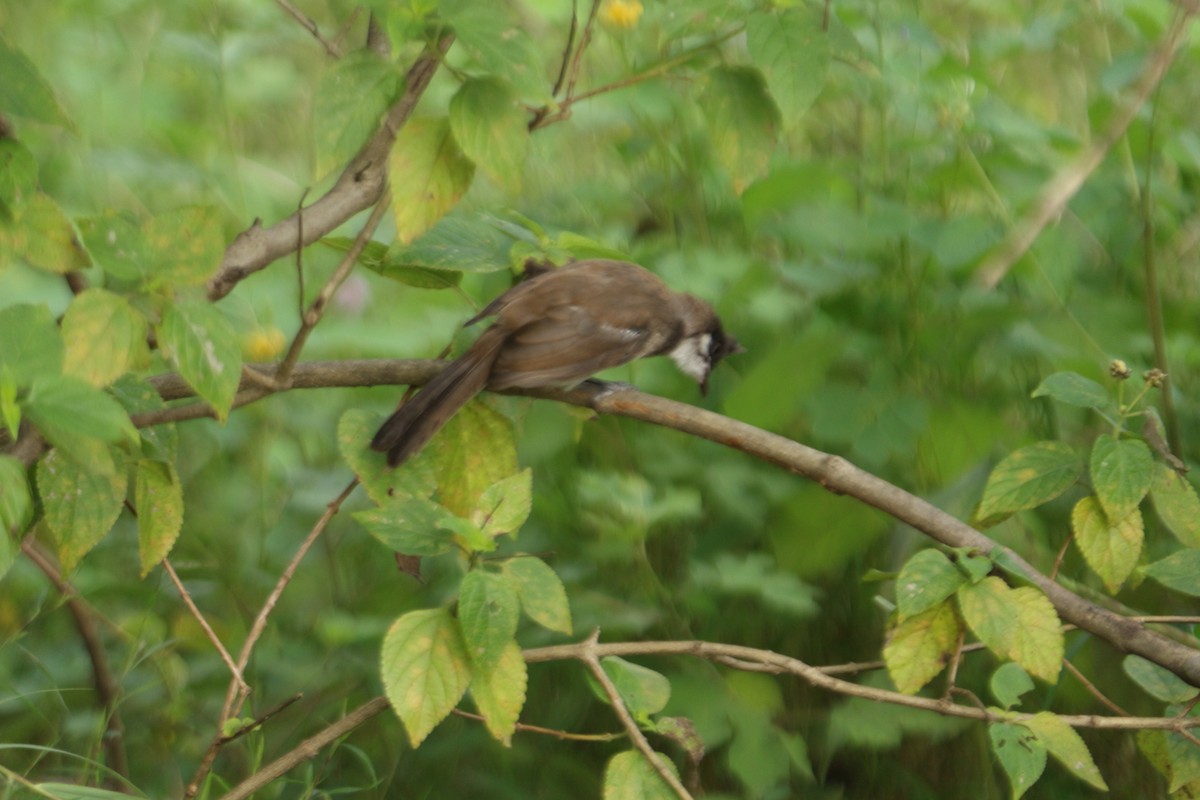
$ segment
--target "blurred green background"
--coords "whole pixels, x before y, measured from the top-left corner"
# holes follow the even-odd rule
[[[978,287],[973,273],[1048,178],[1109,123],[1170,19],[1170,6],[1149,0],[832,3],[827,60],[792,78],[813,104],[778,119],[777,138],[732,172],[716,115],[739,110],[705,101],[715,64],[752,64],[740,22],[772,4],[733,0],[648,1],[628,25],[606,6],[581,68],[580,91],[632,77],[697,47],[663,75],[575,104],[570,118],[534,132],[517,189],[480,174],[454,214],[524,215],[554,236],[575,233],[627,254],[675,287],[708,298],[748,351],[718,368],[706,399],[664,360],[634,364],[613,376],[833,452],[967,519],[992,465],[1013,449],[1046,437],[1086,442],[1096,422],[1028,396],[1046,374],[1069,369],[1102,381],[1109,358],[1125,358],[1138,374],[1153,364],[1143,268],[1158,264],[1181,456],[1195,460],[1200,143],[1194,35],[1159,90],[1068,207],[996,289]],[[546,556],[566,584],[579,637],[600,625],[604,640],[693,638],[773,649],[818,665],[878,659],[891,585],[862,579],[869,570],[893,571],[926,540],[880,513],[714,444],[622,419],[589,419],[552,403],[497,397],[488,401],[516,421],[520,461],[534,469],[534,512],[518,546]],[[4,2],[0,2],[0,37],[26,54],[56,92],[70,126],[13,119],[16,134],[38,159],[40,186],[74,218],[116,209],[143,216],[194,203],[219,206],[228,240],[257,218],[274,223],[326,189],[336,174],[314,110],[331,58],[292,17],[268,0]],[[663,657],[645,662],[672,678],[671,713],[692,718],[710,749],[700,773],[711,798],[1007,798],[982,726],[825,695],[797,682]],[[220,637],[234,649],[298,543],[352,475],[337,453],[336,421],[347,408],[391,409],[402,389],[292,391],[234,412],[226,425],[203,420],[179,425],[187,517],[171,560]],[[344,508],[286,591],[249,669],[252,716],[301,691],[303,700],[219,756],[211,796],[378,693],[378,641],[403,611],[446,603],[459,575],[453,562],[430,564],[423,584],[398,573],[391,555],[344,513],[368,505],[360,491]],[[124,518],[70,579],[106,623],[101,632],[120,681],[132,783],[147,796],[177,796],[213,736],[229,675],[161,570],[139,579],[133,522]],[[475,722],[452,717],[414,752],[393,715],[381,715],[262,793],[262,797],[599,797],[602,764],[625,744],[584,744],[519,733],[506,751]],[[0,766],[33,780],[94,779],[104,726],[87,662],[61,598],[32,564],[20,559],[0,585]],[[304,352],[305,359],[435,357],[474,311],[510,283],[506,269],[464,277],[461,291],[422,291],[360,269],[343,288]],[[618,729],[574,663],[532,666],[524,722],[577,732]],[[297,329],[295,268],[283,261],[245,281],[219,305],[247,340]],[[1083,732],[1116,797],[1152,797],[1166,787],[1124,734]],[[1069,500],[988,531],[1048,570],[1066,535]],[[526,0],[503,4],[536,43],[548,77],[556,73],[572,11],[565,0]],[[1132,713],[1158,713],[1116,668],[1116,653],[1076,633],[1067,655]],[[63,279],[14,262],[0,267],[0,304],[43,301],[58,316],[72,297]],[[324,32],[350,51],[363,42],[367,13],[349,2],[295,2]],[[1066,675],[1055,688],[1040,684],[1030,704],[1066,713],[1096,709],[1078,683]],[[467,59],[456,45],[417,112],[444,113]],[[983,697],[996,660],[982,652],[966,658],[958,681]],[[303,255],[310,293],[330,272],[340,254],[316,244]],[[1028,797],[1070,797],[1085,790],[1055,765]],[[1156,614],[1192,610],[1143,586],[1120,599]],[[415,3],[370,3],[398,35]],[[1100,589],[1071,549],[1062,571]],[[526,647],[563,640],[532,626],[519,637]],[[406,67],[420,45],[396,40],[396,61]],[[21,796],[20,783],[0,772],[3,796]],[[338,232],[355,236],[361,216]],[[1148,549],[1166,546],[1152,529]]]

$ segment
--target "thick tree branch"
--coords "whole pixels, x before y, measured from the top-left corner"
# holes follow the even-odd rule
[[[860,469],[841,457],[831,455],[716,413],[632,389],[609,391],[595,384],[586,383],[570,391],[546,389],[514,393],[586,406],[602,414],[615,414],[671,428],[728,446],[807,478],[836,493],[848,495],[905,522],[946,546],[976,549],[1044,591],[1063,620],[1100,637],[1121,651],[1138,654],[1163,666],[1195,686],[1200,686],[1200,652],[1147,628],[1143,623],[1103,609],[1050,579],[1017,554],[926,501]],[[292,382],[296,388],[323,386],[363,386],[424,383],[442,367],[438,362],[366,360],[342,362],[310,362],[297,365]],[[191,393],[176,376],[161,376],[153,381],[166,400],[184,396]],[[138,415],[135,424],[152,424],[147,415]]]
[[[389,110],[379,129],[350,162],[329,191],[308,207],[269,227],[264,227],[258,220],[236,237],[226,250],[219,271],[208,283],[208,299],[215,301],[227,295],[241,280],[301,246],[306,246],[326,235],[356,214],[379,201],[386,184],[388,157],[397,134],[411,114],[453,41],[453,35],[447,35],[427,47],[407,73],[404,94]]]

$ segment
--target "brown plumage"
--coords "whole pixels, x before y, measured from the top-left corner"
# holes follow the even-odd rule
[[[669,353],[680,368],[706,388],[709,371],[722,357],[742,350],[736,340],[726,335],[710,305],[690,295],[675,292],[653,274],[633,263],[608,260],[587,260],[556,270],[541,271],[496,298],[466,325],[494,315],[495,321],[460,358],[450,364],[383,424],[372,441],[372,449],[388,452],[388,465],[396,466],[418,452],[460,407],[485,388],[493,390],[574,385],[600,371],[644,357]]]

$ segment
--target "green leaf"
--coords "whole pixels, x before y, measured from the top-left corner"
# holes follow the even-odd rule
[[[976,583],[964,585],[958,592],[957,596],[963,619],[971,630],[993,653],[1002,658],[1008,658],[1011,651],[1015,634],[1016,618],[1010,603],[1011,590],[1000,577],[990,576]]]
[[[366,244],[358,258],[358,263],[382,276],[416,288],[432,289],[436,290],[454,287],[461,283],[463,273],[458,271],[412,266],[396,261],[386,246],[379,242],[371,241]],[[325,245],[344,253],[349,251],[355,241],[347,237],[325,237],[320,242]]]
[[[219,420],[223,422],[231,409],[240,382],[242,363],[241,349],[235,330],[221,311],[209,303],[200,301],[186,301],[168,307],[164,314],[159,333],[159,341],[184,379],[201,397],[213,406]]]
[[[481,569],[475,569],[467,573],[462,582],[458,604],[458,616],[468,654],[475,663],[487,668],[496,663],[509,644],[513,643],[519,619],[520,608],[517,586],[510,576]]]
[[[0,246],[6,242],[14,253],[32,266],[50,272],[61,274],[90,266],[90,259],[77,237],[74,225],[54,200],[40,191],[28,196],[25,201],[13,209],[13,220],[11,226],[0,226]]]
[[[1010,602],[1016,614],[1016,625],[1009,657],[1026,669],[1032,676],[1041,678],[1052,684],[1056,683],[1061,670],[1065,647],[1065,641],[1061,622],[1052,604],[1045,594],[1033,587],[1027,586],[1014,589],[1009,593]]]
[[[648,722],[650,716],[663,710],[670,698],[671,688],[669,680],[660,673],[616,656],[608,656],[600,659],[605,672],[609,676],[630,713],[640,722],[644,721]]]
[[[17,304],[0,309],[0,340],[4,343],[0,350],[0,373],[8,372],[19,388],[28,387],[37,377],[57,375],[61,372],[64,358],[64,348],[59,329],[46,305]]]
[[[157,215],[143,223],[142,232],[145,250],[151,263],[146,265],[147,286],[173,288],[203,285],[220,267],[225,248],[218,208],[208,206],[188,206]]]
[[[14,139],[0,138],[0,222],[12,221],[14,209],[35,193],[37,187],[38,169],[36,160],[30,150]]]
[[[1019,449],[1002,460],[993,470],[989,478],[976,516],[983,521],[1038,506],[1060,495],[1075,482],[1082,472],[1082,465],[1074,450],[1067,444],[1055,441],[1044,441]]]
[[[1200,549],[1188,549],[1177,551],[1163,559],[1140,568],[1143,574],[1174,590],[1193,596],[1200,596]]]
[[[1108,787],[1100,773],[1085,743],[1076,731],[1057,714],[1043,711],[1022,723],[1034,732],[1047,750],[1074,775],[1093,787],[1102,791],[1108,791]]]
[[[773,557],[765,553],[725,553],[717,553],[712,561],[692,563],[690,580],[693,592],[706,597],[717,595],[733,595],[755,597],[770,609],[799,618],[811,617],[820,611],[816,588],[798,578],[794,573],[780,568]]]
[[[110,389],[114,397],[131,417],[136,414],[163,410],[166,406],[165,402],[157,391],[146,379],[127,374],[117,380]],[[140,433],[143,456],[164,463],[175,463],[178,452],[178,434],[174,423],[167,423],[141,428]]]
[[[424,269],[436,274],[485,273],[509,269],[509,251],[514,241],[498,219],[485,216],[456,213],[445,217],[410,245],[394,247],[379,270],[381,274],[388,276],[397,269]]]
[[[1076,543],[1091,569],[1099,575],[1110,593],[1115,594],[1137,565],[1141,554],[1144,537],[1143,519],[1136,508],[1117,523],[1112,523],[1095,497],[1090,496],[1080,499],[1072,511],[1071,524]]]
[[[89,252],[108,275],[127,281],[143,280],[154,268],[156,261],[154,254],[149,253],[142,226],[134,217],[122,212],[110,210],[99,216],[78,219],[79,229]]]
[[[25,467],[18,459],[0,453],[0,537],[22,534],[32,518],[33,505]]]
[[[459,410],[431,442],[441,503],[456,514],[468,519],[479,504],[481,497],[490,486],[518,472],[512,422],[480,400],[473,400]]]
[[[426,449],[397,469],[388,468],[385,454],[370,449],[370,441],[385,419],[382,415],[360,409],[348,409],[339,420],[337,432],[339,451],[364,487],[369,497],[378,505],[387,506],[396,497],[429,499],[436,489],[432,460]]]
[[[541,559],[530,555],[517,555],[503,562],[502,569],[515,583],[523,611],[531,620],[545,628],[568,635],[572,633],[571,613],[565,589],[561,580],[551,567]]]
[[[430,228],[457,204],[472,182],[475,166],[462,153],[452,134],[449,122],[446,118],[418,118],[409,120],[397,136],[389,163],[389,171],[398,241],[408,244]]]
[[[1200,690],[1188,684],[1173,673],[1143,657],[1131,654],[1126,656],[1121,663],[1125,673],[1146,692],[1157,699],[1167,703],[1178,704],[1188,703],[1196,697]]]
[[[403,723],[413,747],[417,747],[451,711],[463,696],[470,681],[470,664],[458,623],[445,608],[409,612],[397,619],[385,636],[382,647],[381,676],[387,697]]]
[[[500,480],[488,487],[480,496],[472,519],[480,528],[484,535],[494,538],[506,534],[515,534],[530,516],[532,502],[532,470],[528,468]]]
[[[1120,521],[1135,509],[1149,491],[1153,477],[1154,462],[1151,452],[1145,443],[1139,440],[1127,439],[1118,440],[1107,434],[1100,434],[1093,445],[1090,463],[1090,471],[1094,491],[1109,520]]]
[[[471,665],[470,694],[489,732],[506,747],[510,747],[513,733],[526,697],[527,677],[527,668],[520,649],[515,641],[509,641],[495,664],[486,667],[473,660]]]
[[[1088,408],[1103,409],[1113,404],[1112,400],[1103,386],[1085,377],[1073,372],[1059,372],[1046,377],[1033,392],[1031,396],[1035,398],[1045,396],[1068,405]]]
[[[746,20],[747,51],[753,63],[762,69],[772,96],[779,107],[785,127],[794,126],[808,109],[823,89],[831,60],[830,38],[823,29],[820,11],[815,8],[794,8],[774,13],[753,13]]]
[[[541,104],[551,100],[545,69],[536,43],[511,12],[489,0],[448,0],[440,4],[439,11],[453,26],[457,39],[455,49],[465,51],[484,73],[502,76],[517,89],[522,98]]]
[[[605,768],[602,800],[676,800],[677,795],[639,751],[629,750],[617,754],[612,757]],[[673,773],[678,774],[677,768],[665,755],[655,754]]]
[[[521,186],[523,165],[529,148],[529,135],[527,115],[516,93],[507,82],[494,77],[467,80],[450,101],[449,118],[454,137],[466,155],[493,180],[510,191],[518,192]]]
[[[732,179],[735,191],[740,194],[754,180],[764,173],[775,146],[780,126],[780,112],[767,92],[763,76],[757,69],[743,66],[718,66],[709,71],[705,88],[699,98],[717,157]]]
[[[1046,747],[1035,732],[1023,725],[1003,722],[989,724],[989,734],[993,750],[1009,779],[1014,800],[1021,797],[1042,775],[1046,762]]]
[[[401,496],[383,506],[352,513],[353,518],[367,529],[369,533],[395,552],[417,556],[433,556],[452,550],[453,539],[447,524],[453,519],[453,514],[437,503],[427,498],[408,496]]]
[[[64,572],[70,572],[90,550],[105,537],[121,512],[126,495],[127,473],[125,469],[115,469],[104,472],[91,470],[54,449],[37,464],[36,477],[38,492]]]
[[[93,386],[105,387],[130,370],[149,361],[149,352],[146,340],[146,320],[124,298],[103,289],[90,288],[76,296],[67,309],[62,321],[62,337],[65,343],[64,372],[82,378]]]
[[[1180,789],[1200,780],[1200,751],[1190,739],[1186,739],[1178,733],[1167,733],[1165,737],[1166,752],[1169,765],[1169,777],[1168,792],[1173,795]],[[1168,715],[1177,715],[1184,711],[1176,707],[1168,707],[1164,713]]]
[[[960,627],[952,604],[943,602],[904,619],[890,629],[883,653],[889,674],[899,691],[905,694],[914,694],[940,673],[953,655],[959,637]]]
[[[123,441],[138,442],[138,434],[125,411],[113,397],[78,378],[64,375],[42,377],[34,381],[24,404],[25,413],[52,444],[70,449],[72,438],[87,437],[110,443]]]
[[[146,575],[169,554],[179,536],[183,521],[183,490],[174,464],[152,460],[143,459],[138,462],[135,480],[135,503],[139,536],[139,549],[142,578]]]
[[[912,556],[901,569],[896,581],[896,599],[901,618],[911,617],[939,604],[944,600],[954,594],[965,581],[965,577],[943,553],[934,549],[925,549]]]
[[[314,97],[312,123],[317,176],[322,176],[343,165],[353,157],[378,127],[387,108],[403,87],[403,77],[394,63],[368,48],[361,48],[331,62],[321,77]]]
[[[1158,516],[1175,537],[1186,547],[1200,547],[1200,501],[1194,488],[1186,477],[1163,463],[1156,461],[1151,486],[1149,492]]]
[[[25,117],[45,123],[73,128],[71,121],[58,101],[50,84],[27,56],[0,34],[0,75],[4,75],[4,80],[0,82],[0,107],[8,114]]]
[[[1035,686],[1029,675],[1020,665],[1013,662],[1005,662],[993,674],[989,684],[991,691],[1003,708],[1008,709],[1019,704],[1021,696],[1033,690]]]

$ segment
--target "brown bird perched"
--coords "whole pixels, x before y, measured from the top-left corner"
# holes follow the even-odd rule
[[[494,315],[494,322],[463,355],[448,366],[382,424],[371,444],[373,450],[387,452],[388,464],[395,467],[417,453],[459,409],[480,391],[575,385],[599,371],[649,356],[668,354],[683,372],[698,381],[704,393],[710,372],[723,357],[745,350],[733,337],[726,334],[712,307],[692,295],[674,292],[658,277],[634,263],[611,260],[585,260],[559,269],[527,270],[529,277],[492,301],[465,326]]]

